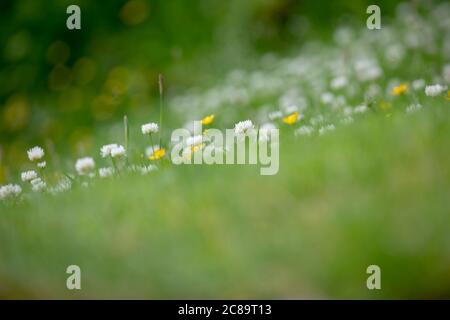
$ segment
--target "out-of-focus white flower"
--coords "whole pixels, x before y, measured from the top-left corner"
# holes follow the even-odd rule
[[[333,94],[329,92],[326,92],[322,94],[320,99],[323,104],[331,104],[334,100],[334,96]]]
[[[195,135],[197,136],[188,137],[186,140],[186,145],[189,146],[195,146],[201,144],[203,141],[204,140],[202,135]]]
[[[405,111],[407,112],[405,113],[410,113],[415,112],[423,107],[422,106],[421,104],[412,104],[408,106]]]
[[[263,142],[271,140],[270,139],[272,130],[274,130],[278,128],[272,123],[266,123],[262,125],[261,126],[259,129],[259,141],[263,141]]]
[[[343,111],[344,115],[349,116],[353,113],[353,109],[352,107],[348,107],[348,106],[344,108]]]
[[[335,126],[332,124],[328,124],[330,125],[322,126],[319,130],[319,135],[322,135],[329,131],[333,131],[335,130]]]
[[[277,119],[282,118],[283,115],[281,111],[273,111],[268,114],[268,118],[271,120],[273,120]]]
[[[111,167],[104,167],[99,169],[99,176],[102,178],[106,178],[112,176],[114,173],[114,169]]]
[[[22,190],[22,188],[18,185],[13,184],[9,184],[0,187],[0,200],[5,200],[11,198],[17,197],[21,194]]]
[[[412,82],[412,88],[415,90],[422,90],[424,88],[425,84],[425,80],[421,79],[417,79]]]
[[[435,84],[435,85],[426,86],[425,89],[425,94],[428,96],[437,96],[439,95],[447,89],[447,87],[439,84]]]
[[[42,161],[42,162],[37,163],[37,166],[40,168],[45,168],[46,166],[46,161]]]
[[[122,145],[119,145],[114,148],[112,148],[110,153],[112,158],[121,157],[125,155],[126,154],[126,150],[125,149]]]
[[[33,170],[29,170],[31,171],[26,171],[21,173],[21,180],[25,182],[30,181],[37,178],[37,173]]]
[[[95,167],[95,162],[93,158],[89,157],[85,157],[77,160],[75,165],[76,171],[77,171],[79,175],[85,175],[90,173]]]
[[[27,151],[28,157],[30,161],[34,161],[39,160],[44,157],[45,154],[43,149],[41,147],[37,146],[35,146]]]
[[[251,120],[247,120],[239,122],[235,125],[235,127],[234,129],[236,134],[243,134],[247,133],[247,131],[254,128],[254,126]]]
[[[143,134],[145,135],[153,133],[157,133],[159,129],[159,127],[157,123],[148,123],[141,126],[142,135]]]
[[[339,76],[333,79],[332,80],[330,85],[332,89],[337,90],[342,88],[346,86],[348,82],[347,78],[344,76]]]
[[[355,113],[365,113],[368,109],[369,108],[365,105],[360,105],[356,107],[355,107],[353,111]]]
[[[42,191],[46,188],[46,184],[41,178],[38,178],[31,180],[32,190],[38,192]]]
[[[314,128],[311,126],[303,125],[294,131],[294,133],[296,136],[301,135],[303,136],[304,135],[310,136],[314,131]]]
[[[111,152],[113,149],[118,147],[118,145],[116,144],[109,144],[101,147],[100,153],[103,158],[105,158],[109,156],[111,156]]]

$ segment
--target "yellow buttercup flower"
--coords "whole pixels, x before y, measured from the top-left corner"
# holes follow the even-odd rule
[[[408,88],[407,84],[403,83],[393,88],[392,89],[391,94],[394,95],[400,95],[405,93],[406,91],[407,93]]]
[[[210,115],[209,115],[205,117],[201,120],[201,124],[204,125],[208,125],[212,123],[214,119],[215,116],[212,114]]]
[[[162,148],[155,149],[155,150],[150,157],[149,155],[149,160],[158,160],[165,156],[166,150],[163,148]]]
[[[450,89],[447,93],[447,95],[446,99],[449,100],[450,100]]]
[[[299,117],[299,112],[295,112],[283,118],[283,122],[289,125],[291,125],[298,121]]]

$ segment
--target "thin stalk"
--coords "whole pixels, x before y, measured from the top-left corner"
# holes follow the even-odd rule
[[[126,153],[125,158],[126,156],[126,164],[128,167],[129,163],[128,159],[129,149],[129,130],[128,119],[126,115],[125,114],[123,119],[124,123],[124,141]]]
[[[161,139],[163,120],[163,94],[164,80],[162,74],[159,74],[158,80],[159,88],[159,97],[160,111],[159,130],[159,145],[161,148]]]

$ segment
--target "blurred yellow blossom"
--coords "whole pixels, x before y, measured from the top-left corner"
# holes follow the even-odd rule
[[[157,148],[159,149],[155,149],[155,150],[151,156],[149,156],[149,160],[158,160],[165,156],[166,150],[163,148]]]
[[[289,125],[291,125],[298,121],[299,117],[299,113],[297,112],[293,112],[293,113],[283,118],[283,122]]]
[[[403,94],[407,92],[408,88],[407,84],[403,83],[399,85],[392,88],[391,94],[396,96],[399,95]]]
[[[205,117],[201,120],[201,124],[204,125],[208,125],[212,123],[214,119],[215,116],[212,114],[210,115],[209,115]]]

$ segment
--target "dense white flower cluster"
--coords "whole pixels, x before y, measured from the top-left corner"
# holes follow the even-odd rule
[[[35,146],[27,151],[28,157],[30,161],[35,161],[39,160],[43,158],[45,154],[43,149],[41,147],[37,146]]]
[[[430,85],[425,87],[425,94],[428,96],[432,96],[432,97],[440,95],[442,93],[447,90],[447,87],[439,84],[434,84],[436,85]]]
[[[22,181],[27,182],[28,182],[38,177],[37,173],[33,170],[29,170],[31,171],[22,172],[21,175],[21,177]]]
[[[159,127],[157,123],[148,123],[141,126],[141,128],[142,134],[147,135],[153,133],[157,133],[159,131]]]
[[[246,121],[241,121],[235,124],[235,128],[234,129],[236,134],[243,134],[247,133],[247,131],[254,128],[254,126],[251,120],[244,120]]]
[[[12,198],[16,198],[21,194],[22,190],[22,188],[18,185],[13,184],[9,184],[0,187],[0,200],[10,199]]]

